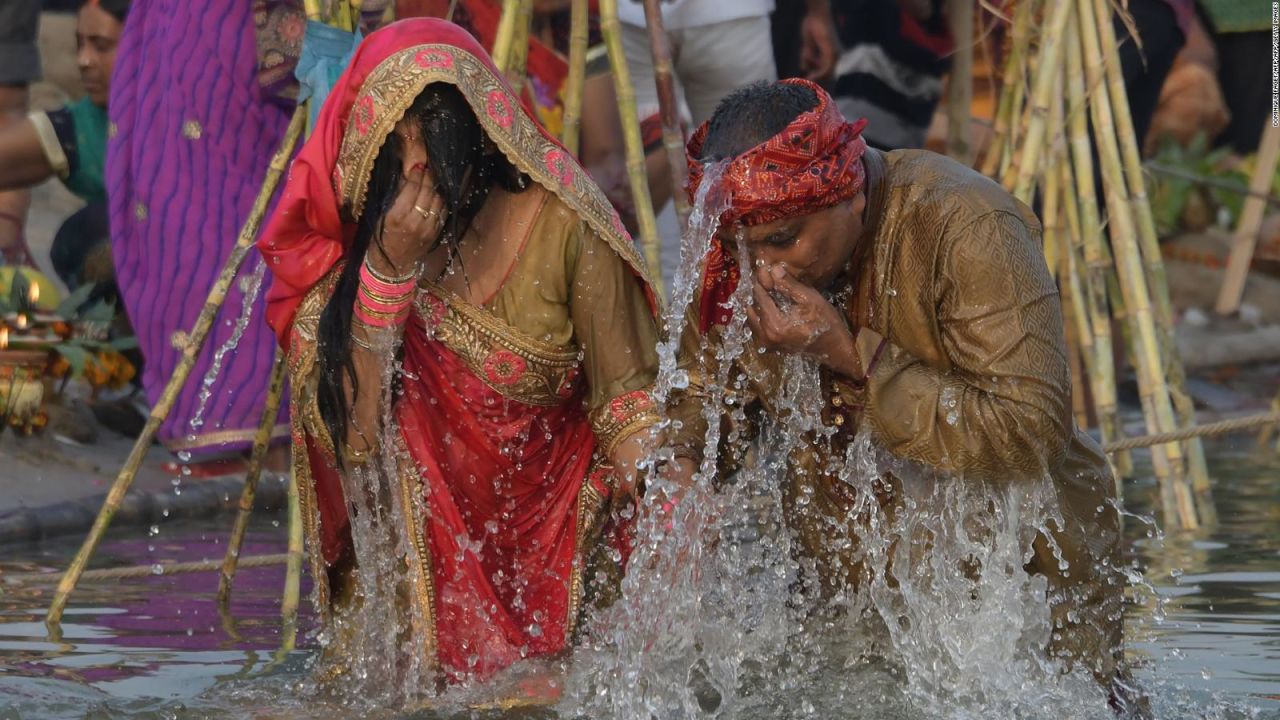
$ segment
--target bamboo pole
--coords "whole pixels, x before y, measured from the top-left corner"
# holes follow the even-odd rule
[[[577,157],[579,153],[583,96],[584,95],[586,58],[588,47],[588,29],[589,13],[588,0],[572,0],[571,11],[571,25],[569,47],[569,67],[564,107],[562,142],[571,155]]]
[[[1167,278],[1146,186],[1139,143],[1136,136],[1118,55],[1108,52],[1103,58],[1108,90],[1116,122],[1116,134],[1122,154],[1131,206],[1137,222],[1139,245],[1154,306],[1157,334],[1170,394],[1179,428],[1192,427],[1196,423],[1194,403],[1186,389],[1185,373],[1175,342],[1174,317],[1169,295]],[[1206,523],[1215,521],[1210,481],[1202,443],[1198,437],[1185,443],[1185,452],[1188,462],[1188,473],[1197,496],[1198,509]],[[1106,48],[1118,47],[1107,0],[1093,0],[1102,46]]]
[[[1060,191],[1061,178],[1057,170],[1060,159],[1060,147],[1058,139],[1060,135],[1062,106],[1060,101],[1062,73],[1057,71],[1053,76],[1043,114],[1046,147],[1042,166],[1036,169],[1042,178],[1041,201],[1042,241],[1046,264],[1055,281],[1058,275],[1060,254],[1059,247],[1062,241],[1064,219]],[[1029,204],[1034,200],[1028,187],[1028,196],[1018,198]]]
[[[973,94],[974,27],[974,0],[949,0],[947,11],[951,32],[957,43],[947,84],[948,96],[947,116],[948,122],[948,155],[965,165],[972,165],[971,109]]]
[[[687,182],[687,168],[684,137],[680,127],[679,114],[675,91],[670,43],[664,26],[659,0],[643,0],[652,57],[664,146],[667,154],[672,182],[672,196],[682,233],[687,226],[691,209],[684,188]]]
[[[296,647],[297,617],[299,604],[303,554],[303,526],[297,477],[296,472],[290,472],[287,494],[287,521],[288,535],[286,569],[286,576],[281,607],[282,616],[281,645],[281,652],[291,651]],[[305,452],[305,448],[297,448],[298,452]]]
[[[1079,233],[1074,235],[1073,244],[1079,249],[1085,265],[1084,280],[1088,314],[1094,346],[1097,378],[1094,388],[1094,406],[1104,444],[1118,439],[1121,433],[1116,392],[1114,346],[1112,336],[1112,319],[1109,310],[1108,293],[1111,259],[1102,240],[1102,227],[1098,208],[1091,140],[1088,132],[1087,105],[1078,25],[1072,20],[1065,29],[1067,57],[1065,80],[1067,101],[1064,114],[1072,163],[1071,170],[1075,185],[1074,202],[1079,214]],[[1126,453],[1116,457],[1115,463],[1121,475],[1131,474],[1131,459]]]
[[[995,124],[981,169],[982,174],[997,178],[1002,172],[1011,148],[1013,125],[1021,104],[1022,71],[1031,38],[1030,28],[1033,17],[1033,7],[1037,0],[1015,0],[1016,4],[1011,24],[1012,39],[1010,52],[1003,69],[1000,94],[995,117]]]
[[[1258,196],[1269,193],[1280,157],[1280,127],[1268,121],[1263,133],[1257,157],[1257,163],[1249,185],[1250,194],[1244,201],[1241,216],[1234,235],[1223,284],[1220,289],[1215,309],[1218,314],[1228,315],[1236,313],[1242,301],[1244,288],[1266,205]]]
[[[516,17],[515,33],[511,42],[511,51],[508,60],[508,66],[504,68],[510,84],[515,94],[519,96],[527,79],[527,64],[531,40],[533,16],[533,0],[520,0],[519,10],[520,14]]]
[[[130,486],[161,424],[173,407],[179,393],[191,372],[197,357],[207,339],[215,318],[241,265],[251,249],[270,201],[302,132],[307,115],[305,107],[300,106],[294,113],[280,147],[272,159],[261,188],[234,247],[217,280],[211,289],[184,348],[182,357],[150,415],[131,452],[113,484],[86,539],[60,581],[46,617],[46,624],[52,627],[59,624],[68,599]]]
[[[494,42],[492,57],[497,68],[503,73],[518,96],[524,81],[525,60],[528,50],[528,31],[532,18],[532,0],[505,0]],[[519,45],[522,37],[524,41],[523,46]]]
[[[1039,155],[1044,150],[1050,99],[1056,81],[1061,75],[1062,69],[1063,33],[1073,3],[1064,1],[1055,4],[1048,25],[1041,33],[1039,60],[1033,82],[1029,121],[1026,126],[1025,136],[1021,140],[1022,152],[1015,155],[1004,177],[1004,184],[1016,197],[1030,204],[1036,176],[1039,171]]]
[[[244,538],[252,512],[258,483],[279,409],[283,392],[285,363],[283,351],[277,347],[273,364],[270,384],[264,408],[255,437],[248,470],[240,498],[236,517],[221,568],[217,598],[219,605],[226,605],[229,601],[233,582]]]
[[[1051,112],[1049,136],[1052,144],[1051,163],[1045,189],[1046,207],[1051,197],[1059,198],[1061,213],[1055,247],[1050,249],[1046,243],[1047,261],[1058,268],[1057,277],[1064,294],[1064,313],[1069,320],[1068,327],[1074,328],[1075,346],[1070,348],[1071,356],[1087,380],[1090,398],[1094,405],[1094,415],[1098,417],[1097,400],[1103,380],[1099,374],[1098,359],[1086,300],[1089,294],[1087,279],[1081,277],[1077,253],[1082,243],[1080,210],[1074,194],[1067,135],[1065,88],[1067,63],[1063,62],[1055,88]],[[1083,427],[1090,425],[1087,418],[1079,424]],[[1070,43],[1070,35],[1064,40]]]
[[[617,11],[617,0],[600,0],[601,29],[606,43],[616,88],[624,134],[628,174],[641,235],[641,242],[650,274],[659,293],[663,287],[659,237],[648,182],[643,146],[636,109],[634,90],[624,51]]]
[[[1108,227],[1122,295],[1137,332],[1134,356],[1148,429],[1152,434],[1173,431],[1176,426],[1159,346],[1149,291],[1136,240],[1136,229],[1123,172],[1110,99],[1102,84],[1105,70],[1102,64],[1104,53],[1116,53],[1115,47],[1101,48],[1097,19],[1091,2],[1079,2],[1079,24],[1086,77],[1090,86],[1100,90],[1091,94],[1090,105],[1104,181],[1108,212]],[[1181,446],[1171,443],[1153,451],[1153,460],[1166,497],[1171,495],[1176,508],[1176,517],[1165,518],[1167,522],[1177,521],[1183,529],[1199,527],[1190,486],[1185,482]]]

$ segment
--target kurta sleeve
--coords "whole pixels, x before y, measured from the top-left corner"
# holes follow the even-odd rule
[[[905,341],[890,345],[868,379],[867,422],[880,441],[895,455],[970,477],[998,480],[1040,476],[1061,464],[1074,431],[1070,414],[1070,379],[1059,296],[1044,262],[1039,233],[1013,212],[997,211],[985,214],[943,242],[938,261],[938,335],[949,368],[926,364],[901,348]],[[888,332],[892,343],[895,335],[890,317]]]
[[[652,426],[658,419],[650,392],[657,373],[657,327],[645,295],[642,281],[620,256],[594,232],[582,228],[577,231],[580,244],[572,272],[570,306],[570,316],[578,343],[583,353],[583,366],[589,393],[587,400],[589,416],[601,450],[606,456],[621,442],[634,433]]]

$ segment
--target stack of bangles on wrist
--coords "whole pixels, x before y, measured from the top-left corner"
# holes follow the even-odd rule
[[[354,309],[355,319],[365,327],[372,330],[383,330],[399,326],[406,320],[410,312],[417,286],[419,272],[418,268],[403,277],[391,278],[383,276],[372,269],[367,258],[361,265],[359,286]]]

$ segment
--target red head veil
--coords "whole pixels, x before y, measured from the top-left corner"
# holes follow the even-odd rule
[[[782,131],[731,160],[721,179],[732,204],[721,216],[722,228],[738,223],[751,226],[815,212],[852,198],[864,187],[865,171],[861,159],[867,145],[860,135],[867,121],[848,122],[821,87],[804,79],[788,79],[781,82],[810,88],[818,97],[818,107],[799,115]],[[705,333],[713,324],[726,324],[730,314],[725,305],[736,289],[740,276],[737,260],[714,238],[706,261],[699,311],[701,330]],[[710,122],[702,124],[688,143],[689,180],[687,190],[692,203],[705,174],[701,155]]]
[[[353,237],[361,213],[374,160],[397,121],[428,84],[440,81],[455,85],[463,93],[487,135],[515,166],[559,197],[629,263],[646,287],[654,311],[657,301],[643,263],[615,211],[577,162],[529,116],[480,44],[462,28],[442,20],[420,18],[399,21],[373,33],[362,42],[320,112],[314,131],[292,164],[283,196],[258,245],[274,278],[267,299],[267,320],[285,345],[296,311],[305,294],[340,260]]]

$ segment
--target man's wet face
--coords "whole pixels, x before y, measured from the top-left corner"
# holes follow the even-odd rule
[[[845,271],[862,232],[866,194],[861,192],[850,200],[810,214],[790,217],[741,229],[737,237],[724,237],[727,248],[738,258],[738,240],[743,243],[751,266],[785,264],[792,276],[805,284],[820,290],[829,290]]]

